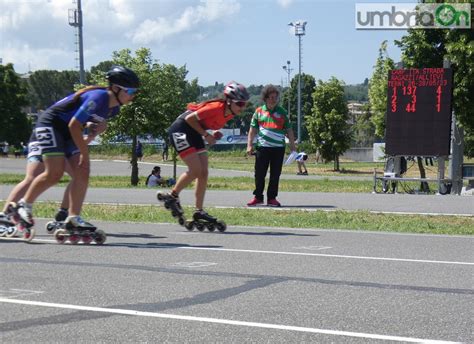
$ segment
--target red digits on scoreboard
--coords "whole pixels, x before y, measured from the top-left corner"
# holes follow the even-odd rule
[[[407,112],[416,112],[416,103],[417,99],[416,92],[417,87],[415,86],[408,86],[406,92],[406,94],[411,95],[411,102],[407,104],[406,109]]]
[[[397,108],[397,98],[396,87],[393,87],[393,90],[391,98],[391,110],[392,112],[396,112]]]
[[[437,112],[440,112],[441,110],[441,101],[442,87],[440,86],[438,86],[436,92],[437,96],[436,97],[436,108]]]

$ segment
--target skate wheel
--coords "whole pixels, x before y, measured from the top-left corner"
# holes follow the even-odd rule
[[[216,229],[217,228],[219,232],[224,232],[226,229],[227,228],[225,222],[223,221],[217,221],[216,225]]]
[[[91,243],[93,239],[90,232],[89,231],[85,231],[87,232],[84,232],[81,238],[83,243],[87,245]]]
[[[67,238],[67,231],[63,229],[59,229],[54,232],[54,237],[57,243],[62,244],[63,244],[66,242]]]
[[[31,229],[25,229],[25,231],[23,233],[23,239],[27,242],[31,242],[33,239],[35,235],[35,231],[32,227]]]
[[[176,211],[174,209],[171,213],[173,217],[178,217],[179,215],[180,214]]]
[[[194,222],[192,221],[186,221],[184,225],[187,230],[189,231],[193,231],[194,227]]]
[[[96,230],[95,233],[95,237],[94,239],[97,245],[102,245],[106,240],[106,233],[104,231],[100,230]]]
[[[56,223],[55,221],[51,221],[47,223],[45,227],[48,234],[54,234],[54,233],[56,229]]]
[[[204,224],[197,222],[195,225],[198,231],[202,231],[200,232],[204,231],[205,227]]]
[[[180,216],[178,220],[179,225],[183,226],[184,224],[185,226],[185,221],[184,217]]]
[[[157,193],[157,197],[158,201],[162,201],[163,199],[163,195],[161,193]]]
[[[170,209],[170,204],[166,202],[164,204],[165,209],[169,209],[168,210]]]
[[[77,234],[73,233],[75,234],[71,234],[69,238],[69,242],[73,245],[74,245],[78,244],[81,239],[81,237]]]
[[[214,232],[216,228],[215,227],[214,223],[209,223],[208,225],[207,223],[207,228],[210,232]]]
[[[11,226],[13,227],[8,227],[4,233],[3,235],[9,238],[14,237],[16,236],[18,231],[17,230],[15,226]]]

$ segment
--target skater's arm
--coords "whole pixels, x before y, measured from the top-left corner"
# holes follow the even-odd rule
[[[216,139],[205,130],[198,121],[197,112],[192,112],[194,113],[189,114],[185,117],[185,121],[197,132],[202,136],[203,136],[207,143],[211,145],[216,143]]]
[[[79,150],[81,156],[79,165],[88,169],[89,163],[88,146],[86,142],[83,138],[83,125],[80,121],[73,117],[69,123],[69,130],[72,138],[75,144]]]

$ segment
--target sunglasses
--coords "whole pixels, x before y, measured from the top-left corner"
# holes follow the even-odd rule
[[[247,103],[244,101],[233,101],[234,104],[239,107],[243,107],[246,106]]]
[[[136,94],[138,92],[138,88],[127,88],[119,85],[115,85],[118,87],[123,90],[129,95],[131,96]]]

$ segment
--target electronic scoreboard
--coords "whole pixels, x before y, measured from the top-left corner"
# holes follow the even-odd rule
[[[450,152],[451,124],[452,112],[452,86],[453,72],[451,68],[423,68],[419,69],[401,69],[389,71],[388,83],[386,129],[386,145],[385,149],[387,156],[448,156]]]

